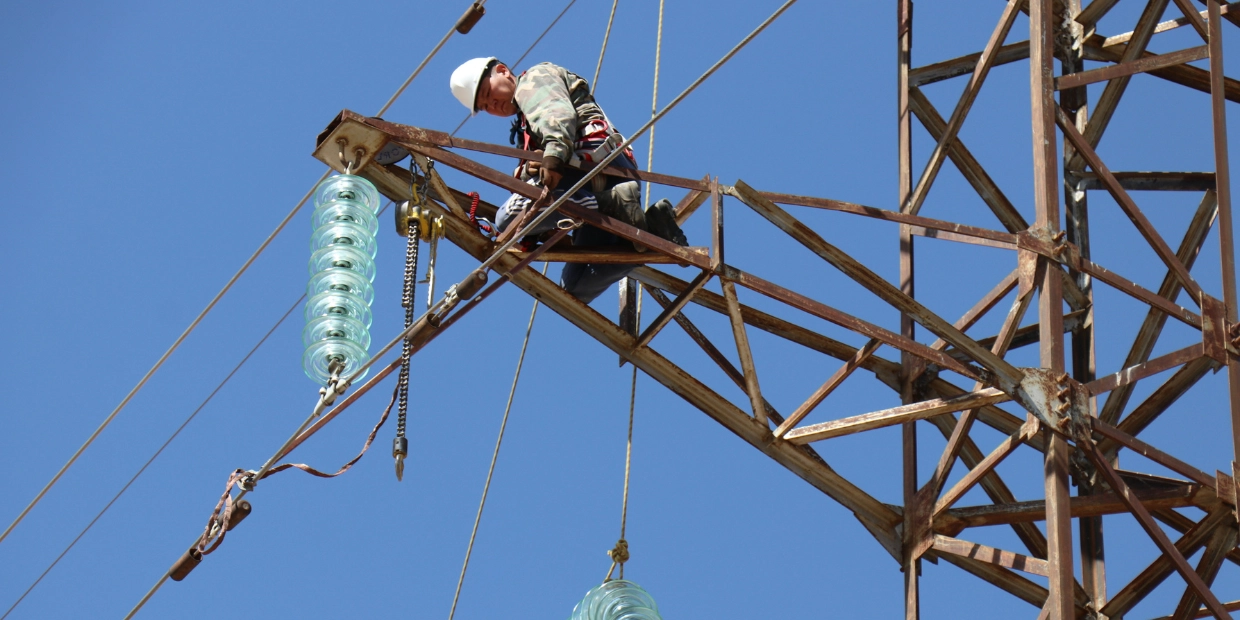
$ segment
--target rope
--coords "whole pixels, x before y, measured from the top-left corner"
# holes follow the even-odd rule
[[[58,481],[146,383],[248,269],[251,265],[300,210],[320,183],[327,178],[332,170],[328,169],[277,226],[273,232],[262,242],[258,248],[176,340],[109,415],[9,526],[0,535],[1,544],[13,530]],[[396,91],[375,116],[383,115],[442,47],[455,31],[455,20],[453,26],[430,53]]]
[[[659,5],[658,21],[652,94],[652,119],[657,111],[659,75],[661,52],[661,42],[663,30],[664,0],[660,0]],[[651,127],[646,172],[652,171],[652,167],[655,139],[655,127]],[[644,208],[649,208],[650,200],[650,182],[647,180],[644,191]]]
[[[634,424],[635,400],[637,373],[637,368],[633,365],[630,401],[623,492],[620,536],[614,548],[608,552],[608,556],[613,560],[612,565],[604,581],[610,580],[614,570],[619,566],[619,579],[624,579],[624,565],[630,557],[626,535],[627,515],[630,481],[633,428]],[[639,312],[640,310],[640,292],[639,294]]]
[[[501,446],[523,363],[539,303],[535,298],[522,346],[500,428],[478,510],[469,541],[461,573],[459,578],[449,616],[449,620],[453,619],[471,556],[476,536],[489,491],[490,485]],[[542,272],[544,276],[549,263],[544,263]]]
[[[539,36],[525,51],[510,68],[514,68],[520,65],[521,63],[533,49],[558,22],[563,15],[575,4],[576,0],[570,0],[563,10],[552,21]],[[451,133],[450,136],[455,136],[457,132],[461,129],[466,122],[467,122],[475,115],[471,113],[465,117]]]
[[[608,44],[609,38],[618,4],[618,0],[613,0],[613,4],[610,13],[596,69],[593,79],[590,83],[591,85],[591,95],[597,90],[597,84],[603,62],[604,57]]]

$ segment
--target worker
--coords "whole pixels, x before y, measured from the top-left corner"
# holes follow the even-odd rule
[[[515,117],[509,141],[531,152],[531,160],[521,164],[513,175],[530,184],[551,189],[556,198],[584,177],[584,173],[568,164],[576,158],[584,167],[598,163],[624,141],[595,101],[586,80],[559,66],[541,62],[518,76],[494,57],[472,59],[459,66],[450,77],[452,94],[472,112],[484,111],[498,117]],[[674,209],[669,201],[661,200],[643,212],[639,182],[600,174],[570,198],[576,203],[683,246],[688,242],[675,220]],[[561,273],[561,286],[587,304],[637,266],[633,265],[568,263]],[[495,225],[501,233],[515,222],[533,220],[524,216],[537,202],[515,193],[498,210]],[[573,246],[614,246],[626,243],[623,239],[597,228],[585,225],[573,232]],[[636,169],[631,151],[627,151],[610,163],[619,168]],[[530,232],[536,235],[553,229],[560,218],[552,216]]]

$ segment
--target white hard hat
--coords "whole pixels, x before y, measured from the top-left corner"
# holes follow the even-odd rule
[[[458,67],[451,75],[450,82],[452,93],[460,102],[472,112],[476,112],[475,105],[477,92],[483,73],[491,62],[497,60],[494,56],[486,58],[475,58],[467,61]]]

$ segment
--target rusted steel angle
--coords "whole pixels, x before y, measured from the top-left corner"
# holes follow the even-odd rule
[[[734,366],[727,358],[683,313],[679,312],[675,315],[674,319],[686,333],[719,367],[741,390],[745,390],[744,374]],[[646,291],[662,308],[667,309],[672,305],[672,301],[659,289],[647,286]],[[767,415],[778,424],[785,420],[769,402],[764,400]],[[821,458],[809,446],[805,446],[811,454],[817,458]]]
[[[1128,385],[1146,377],[1151,376],[1190,362],[1203,356],[1204,352],[1202,343],[1197,343],[1135,366],[1126,368],[1118,372],[1103,377],[1085,385],[1091,394],[1096,395],[1104,393],[1123,385]]]
[[[934,535],[933,549],[940,552],[947,553],[1032,574],[1047,576],[1049,570],[1046,560],[1033,557],[980,544],[941,535]]]
[[[1116,172],[1112,171],[1112,175],[1123,189],[1134,191],[1213,191],[1215,184],[1215,176],[1213,172],[1166,172],[1136,171]],[[1074,173],[1078,188],[1088,190],[1103,190],[1107,188],[1094,172],[1083,171]]]
[[[1035,323],[1020,328],[1015,331],[1009,346],[1009,351],[1038,343],[1040,324]],[[1064,315],[1064,333],[1069,333],[1081,326],[1086,324],[1089,318],[1087,309],[1074,311]],[[967,361],[968,357],[949,347],[945,352],[957,359]],[[979,344],[986,346],[992,346],[998,335],[978,339]]]
[[[794,443],[807,443],[894,425],[909,421],[927,418],[972,408],[1009,401],[1011,397],[996,388],[986,388],[963,396],[947,399],[934,399],[860,415],[790,430],[783,438]]]
[[[1189,65],[1180,65],[1151,71],[1147,74],[1206,93],[1210,93],[1210,77],[1208,71]],[[1096,35],[1087,40],[1085,46],[1086,58],[1090,60],[1109,62],[1122,62],[1127,43],[1122,43],[1102,48],[1103,38]],[[1230,78],[1223,78],[1224,94],[1227,101],[1240,102],[1240,81]],[[1157,55],[1149,52],[1143,52],[1142,57],[1148,57]]]
[[[1185,534],[1194,528],[1198,523],[1194,520],[1172,509],[1153,510],[1154,517],[1169,527],[1181,534]],[[1240,567],[1240,549],[1233,549],[1227,556],[1227,560]],[[1222,511],[1226,511],[1226,507],[1215,507]],[[1191,551],[1187,555],[1192,555]]]
[[[1082,441],[1081,446],[1087,456],[1118,496],[1126,505],[1156,544],[1169,559],[1176,570],[1199,596],[1205,604],[1219,619],[1230,619],[1230,615],[1210,589],[1188,563],[1184,555],[1171,541],[1155,521],[1141,501],[1115,471],[1093,443],[1089,441]]]
[[[974,237],[959,234],[921,227],[909,227],[910,234],[923,237],[941,240],[982,246],[1005,250],[1016,250],[1017,246],[1013,244]]]
[[[1055,79],[1056,90],[1063,90],[1147,72],[1200,60],[1208,56],[1207,46],[1202,45],[1167,53],[1144,57],[1131,61],[1063,76]]]
[[[1209,610],[1205,608],[1199,608],[1196,612],[1187,617],[1196,619],[1203,618],[1209,618],[1213,616],[1213,613]],[[1223,607],[1229,611],[1240,611],[1240,600],[1232,601],[1231,602],[1223,603]],[[1155,620],[1173,620],[1173,616],[1165,616],[1154,619]]]
[[[1075,17],[1075,21],[1088,29],[1094,26],[1108,12],[1109,12],[1119,0],[1093,0]]]
[[[675,207],[675,217],[678,224],[684,224],[689,218],[710,196],[709,190],[693,189],[688,192]],[[702,178],[702,183],[710,184],[710,178],[709,175]]]
[[[1034,522],[1015,522],[1010,525],[1032,556],[1045,558],[1047,553],[1046,540],[1043,534]],[[981,478],[980,486],[995,505],[1013,504],[1018,500],[996,472],[992,471]],[[980,466],[984,457],[971,438],[966,435],[960,441],[958,457],[970,469]],[[955,428],[960,425],[953,415],[944,415],[929,419],[930,423],[938,429],[945,438],[950,438]],[[949,533],[957,533],[965,527],[959,524],[959,529]]]
[[[1119,184],[1118,180],[1113,176],[1083,135],[1078,132],[1072,122],[1061,109],[1057,109],[1056,119],[1065,136],[1073,145],[1077,152],[1099,176],[1109,192],[1156,253],[1180,281],[1185,290],[1189,292],[1195,301],[1201,293],[1201,289],[1184,265],[1170,248],[1154,226],[1146,217],[1129,195]]]
[[[511,276],[513,284],[540,300],[543,304],[618,354],[625,352],[636,366],[737,435],[851,510],[885,527],[892,528],[902,520],[900,515],[841,476],[828,466],[788,444],[776,445],[769,442],[769,430],[754,423],[749,416],[680,368],[649,348],[632,351],[633,337],[585,304],[574,298],[554,283],[533,270],[525,269]],[[487,257],[491,244],[466,222],[455,218],[445,218],[447,238],[480,261]],[[517,264],[517,258],[504,255],[495,264],[498,271],[503,274]]]
[[[977,369],[965,365],[942,352],[934,350],[925,345],[843,312],[800,294],[725,264],[721,268],[723,277],[736,283],[812,315],[870,338],[877,339],[895,348],[912,354],[940,366],[976,380],[982,379]]]
[[[930,497],[937,497],[943,486],[960,452],[964,440],[968,437],[977,414],[977,409],[970,409],[962,413],[955,426],[941,455],[935,472],[922,490]],[[1032,288],[1020,292],[1014,301],[995,341],[991,348],[992,352],[1001,355],[1006,355],[1017,327],[1022,320],[1032,300]],[[1028,420],[1019,433],[1022,442],[1032,437],[1027,428],[1033,422]],[[996,287],[989,296],[996,294],[1000,287]],[[1016,277],[1018,272],[1013,272],[1009,277]],[[978,389],[981,385],[975,385],[974,390]],[[970,313],[966,313],[967,319]]]
[[[748,190],[764,198],[772,203],[810,207],[853,214],[896,223],[905,224],[962,235],[1004,244],[1014,244],[1017,238],[1016,234],[913,215],[831,199],[802,196],[773,192],[758,192],[747,186]]]
[[[998,525],[1020,522],[1033,522],[1046,520],[1045,500],[1035,500],[1005,504],[951,508],[936,518],[936,530],[946,533],[958,532],[962,528]],[[1179,488],[1135,491],[1135,498],[1152,509],[1161,508],[1177,508],[1194,505],[1194,499],[1201,486],[1186,484]],[[1128,512],[1126,504],[1113,493],[1071,497],[1070,509],[1072,518],[1084,516],[1099,516]]]
[[[1091,148],[1099,143],[1127,87],[1131,76],[1122,76],[1108,82],[1104,90],[1090,111],[1090,117],[1083,135]],[[1141,58],[1166,7],[1168,0],[1148,0],[1134,30],[1133,36],[1119,55],[1119,64],[1131,62]],[[1078,146],[1077,152],[1064,166],[1065,170],[1082,170],[1084,160]],[[1162,68],[1157,71],[1174,71],[1183,69],[1182,65],[1170,68]]]
[[[776,438],[782,438],[790,430],[799,423],[833,391],[840,385],[876,351],[882,343],[876,339],[871,339],[857,351],[853,358],[848,360],[841,366],[799,407],[785,420],[778,427],[773,433]]]
[[[809,249],[894,307],[907,314],[930,331],[965,352],[975,361],[997,375],[999,379],[1012,385],[1018,384],[1023,376],[1021,371],[981,346],[921,304],[908,296],[846,253],[832,245],[772,202],[751,188],[739,179],[735,186],[735,194],[746,204]],[[922,357],[926,355],[909,351]]]
[[[1176,29],[1186,25],[1190,25],[1190,20],[1185,17],[1178,18],[1161,22],[1155,27],[1154,34],[1158,34],[1167,31]],[[1128,32],[1117,35],[1106,37],[1101,44],[1103,47],[1107,47],[1128,42],[1134,33]],[[1233,12],[1240,3],[1234,2],[1221,5],[1221,12],[1223,16],[1234,16]],[[1203,20],[1207,15],[1207,11],[1199,11],[1197,14]]]
[[[1138,435],[1202,378],[1213,367],[1213,363],[1209,358],[1201,357],[1184,365],[1118,423],[1117,429],[1132,436]],[[1110,454],[1116,449],[1114,442],[1101,442],[1100,447],[1105,453]]]
[[[638,348],[646,346],[672,318],[676,316],[692,298],[709,280],[713,276],[713,272],[703,269],[700,274],[694,278],[687,289],[680,294],[675,301],[668,305],[642,333],[638,338],[634,346]]]
[[[1118,429],[1098,420],[1093,420],[1092,429],[1096,433],[1120,444],[1206,487],[1215,487],[1215,478],[1204,472]]]
[[[734,284],[725,279],[720,282],[727,305],[729,318],[745,381],[745,388],[750,400],[754,420],[766,427],[767,420],[756,369],[751,350]]]
[[[1190,0],[1173,0],[1183,15],[1183,19],[1196,31],[1202,40],[1208,42],[1209,38],[1206,21],[1206,15],[1198,12],[1192,4]],[[1156,26],[1155,33],[1159,32]]]
[[[1039,431],[1041,427],[1036,418],[1031,416],[1018,432],[1012,434],[1002,442],[975,467],[969,470],[963,478],[941,496],[935,504],[932,514],[937,515],[948,509],[975,485],[979,482],[982,477],[991,471],[1021,445]]]
[[[1018,285],[1018,271],[1014,270],[1009,273],[956,321],[953,326],[962,332],[966,331],[989,312],[1004,297]],[[932,344],[931,348],[942,350],[948,345],[946,341],[939,339]]]
[[[1236,545],[1237,539],[1237,529],[1230,527],[1220,527],[1215,531],[1198,564],[1196,572],[1207,586],[1212,586],[1226,556]],[[1198,610],[1201,601],[1192,587],[1186,587],[1184,592],[1173,616],[1173,620],[1187,620],[1193,617]]]
[[[842,361],[847,361],[856,355],[858,348],[851,346],[758,310],[742,305],[741,310],[745,323]],[[875,374],[877,379],[898,393],[901,389],[900,364],[872,354],[860,365]],[[687,282],[648,267],[640,267],[630,275],[646,285],[678,294],[688,286]],[[978,419],[1005,434],[1015,431],[1025,421],[993,405],[988,405],[977,411]],[[941,378],[934,378],[923,387],[929,396],[948,398],[964,395],[967,391]],[[722,296],[703,289],[693,299],[693,303],[727,316],[726,303]],[[966,439],[962,450],[976,450],[971,441]],[[1042,449],[1040,440],[1036,438],[1028,443],[1035,448]],[[935,423],[954,416],[947,415],[931,419]],[[979,452],[976,460],[982,459]]]
[[[940,558],[1006,591],[1040,609],[1045,603],[1049,593],[1046,588],[1001,566],[950,553],[940,554]],[[1084,618],[1089,611],[1079,602],[1073,607],[1077,617]]]
[[[1160,554],[1156,559],[1111,598],[1098,612],[1106,617],[1112,618],[1125,616],[1175,570],[1168,555]],[[1209,513],[1199,522],[1186,529],[1180,539],[1175,543],[1175,547],[1185,556],[1190,556],[1207,543],[1215,530],[1230,520],[1231,516],[1227,510],[1219,509]],[[1156,510],[1160,515],[1168,513],[1177,514],[1170,510]],[[1179,515],[1184,521],[1188,519]]]
[[[1113,272],[1106,268],[1080,256],[1079,252],[1073,244],[1063,243],[1057,246],[1025,232],[1017,237],[1021,249],[1031,251],[1063,264],[1074,270],[1086,273],[1128,295],[1159,310],[1180,321],[1197,329],[1202,328],[1202,319],[1199,315]]]
[[[909,80],[910,88],[915,88],[959,76],[973,73],[982,55],[981,51],[955,58],[946,60],[915,68],[909,71]],[[998,66],[1027,59],[1029,54],[1028,40],[999,47],[990,66]]]
[[[948,155],[961,173],[1009,232],[1014,233],[1028,229],[1028,223],[963,143],[958,135],[949,144]],[[933,138],[938,142],[946,128],[946,122],[919,88],[911,88],[910,93],[910,108]]]
[[[954,140],[965,120],[1016,17],[1023,0],[1009,0],[986,45],[968,83],[965,87],[947,123],[946,127],[938,139],[921,176],[904,204],[900,205],[900,212],[916,215],[920,209],[941,168],[949,143]]]

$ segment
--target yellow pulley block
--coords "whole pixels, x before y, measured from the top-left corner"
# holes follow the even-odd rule
[[[400,204],[395,211],[395,223],[398,234],[404,237],[408,236],[409,226],[412,221],[417,221],[421,240],[429,242],[442,237],[444,233],[444,223],[442,217],[432,214],[429,210],[407,201]]]

